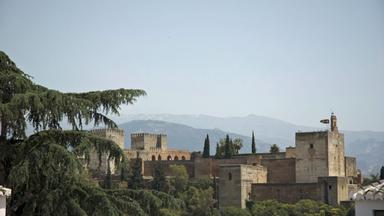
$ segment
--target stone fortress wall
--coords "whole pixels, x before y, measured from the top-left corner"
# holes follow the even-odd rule
[[[131,133],[131,149],[125,149],[124,151],[128,158],[134,158],[138,157],[145,161],[156,161],[169,160],[167,161],[173,160],[177,161],[178,160],[190,160],[190,152],[185,150],[168,149],[167,135],[163,134],[141,133]]]
[[[90,161],[88,167],[93,173],[102,174],[106,174],[108,169],[108,165],[111,169],[112,174],[118,174],[118,170],[113,161],[108,161],[108,154],[103,154],[101,157],[101,162],[100,162],[98,154],[96,151],[92,151],[90,155]],[[109,139],[115,142],[120,148],[124,149],[124,130],[118,129],[94,129],[96,130],[91,130],[90,133],[91,133],[104,138]]]
[[[167,135],[163,134],[141,133],[131,133],[131,149],[125,149],[124,146],[125,135],[124,130],[118,129],[96,129],[89,132],[101,137],[109,139],[113,141],[121,148],[122,148],[126,156],[131,159],[134,159],[138,157],[144,162],[147,161],[166,161],[190,160],[191,155],[189,151],[182,150],[168,149]],[[98,175],[106,174],[109,166],[110,166],[112,174],[118,174],[119,172],[116,167],[113,161],[108,162],[108,154],[103,154],[101,158],[101,163],[99,163],[99,158],[97,152],[93,151],[90,156],[90,162],[88,168],[94,173]]]
[[[282,202],[293,203],[303,199],[312,199],[322,201],[336,206],[342,201],[348,199],[348,193],[357,189],[358,177],[358,172],[355,158],[344,156],[344,135],[338,131],[336,117],[332,113],[330,130],[310,132],[300,132],[296,133],[295,147],[287,147],[285,152],[273,153],[239,154],[227,159],[203,158],[200,153],[191,154],[187,151],[167,149],[167,136],[163,134],[140,133],[131,135],[132,148],[123,150],[130,159],[138,157],[142,162],[142,172],[145,178],[151,180],[156,166],[161,165],[164,169],[166,175],[170,175],[170,165],[181,165],[185,166],[190,177],[218,179],[219,187],[219,208],[228,206],[245,207],[245,200],[250,199],[256,201],[268,199],[275,199]],[[100,134],[120,141],[125,139],[119,135],[113,136],[113,133]]]

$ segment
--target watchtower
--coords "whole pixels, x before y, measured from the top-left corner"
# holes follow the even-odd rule
[[[337,117],[332,112],[331,119],[331,130],[308,132],[300,132],[296,133],[296,183],[309,183],[318,182],[318,177],[325,177],[329,176],[344,177],[345,175],[344,139],[344,134],[339,133],[337,126]]]
[[[109,155],[107,154],[103,154],[99,159],[99,157],[98,153],[94,150],[93,150],[90,155],[90,162],[88,166],[89,169],[99,173],[103,174],[107,173],[108,169],[109,166],[113,174],[117,174],[118,172],[117,168],[114,163],[113,161],[108,161]],[[114,141],[121,149],[124,149],[124,140],[125,136],[124,134],[124,130],[120,129],[94,129],[96,130],[91,130],[90,133],[94,134],[101,137]]]
[[[93,129],[95,130],[91,130],[90,132],[101,137],[114,141],[121,149],[124,149],[124,142],[125,134],[123,129]]]
[[[162,134],[142,133],[132,133],[131,136],[131,149],[134,150],[151,150],[158,149],[163,151],[167,150],[167,136],[166,134]]]

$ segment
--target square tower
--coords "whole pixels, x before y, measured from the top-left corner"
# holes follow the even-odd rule
[[[139,133],[132,133],[131,136],[131,149],[134,150],[150,150],[159,149],[163,151],[167,150],[167,135],[163,134],[140,133]]]
[[[250,199],[251,191],[253,183],[267,183],[267,169],[260,165],[252,166],[254,165],[232,164],[224,164],[220,165],[219,172],[219,208],[227,207],[231,206],[241,208],[246,208],[246,200]]]
[[[107,173],[108,169],[109,166],[113,174],[118,174],[119,171],[118,171],[116,166],[115,165],[114,161],[108,161],[109,155],[105,153],[103,153],[100,159],[99,156],[95,149],[93,149],[90,155],[90,162],[88,166],[89,169],[100,173],[103,174]],[[113,141],[122,149],[124,149],[124,140],[125,136],[124,134],[124,130],[120,129],[94,129],[96,130],[91,130],[90,133],[94,134],[103,138],[105,138]]]
[[[345,175],[344,139],[344,135],[338,132],[336,121],[336,117],[332,114],[331,121],[331,130],[312,132],[300,132],[296,133],[296,179],[297,183],[310,183],[317,182],[319,177],[326,177],[331,176],[344,177]]]

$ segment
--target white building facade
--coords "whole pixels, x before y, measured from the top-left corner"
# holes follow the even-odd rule
[[[10,196],[11,194],[11,189],[6,188],[2,186],[0,186],[0,216],[5,216],[6,214],[6,198]]]
[[[381,182],[375,183],[373,184],[364,188],[353,194],[352,198],[355,202],[355,210],[356,216],[384,216],[384,180],[379,181]]]

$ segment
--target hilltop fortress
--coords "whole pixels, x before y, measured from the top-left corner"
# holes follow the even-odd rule
[[[336,116],[332,114],[330,120],[331,128],[323,131],[305,132],[296,132],[295,147],[288,147],[285,152],[271,153],[240,154],[228,159],[203,158],[200,154],[196,153],[191,155],[188,151],[168,150],[167,145],[167,137],[163,134],[151,134],[145,133],[131,134],[132,148],[123,150],[130,159],[139,158],[142,162],[142,174],[149,180],[153,174],[155,165],[160,164],[164,167],[166,175],[170,174],[169,166],[176,164],[185,166],[190,177],[202,177],[215,179],[218,181],[217,196],[219,207],[233,206],[244,208],[247,200],[259,201],[269,199],[275,199],[281,202],[293,203],[303,199],[319,200],[332,205],[337,205],[341,202],[348,200],[349,194],[357,190],[357,186],[361,183],[361,176],[358,172],[355,158],[345,156],[344,145],[344,135],[338,131]],[[124,146],[121,142],[124,138],[124,132],[120,131],[106,130],[106,132],[98,131],[98,134],[116,141],[120,147]]]

